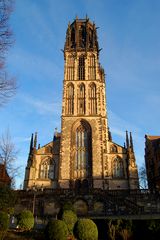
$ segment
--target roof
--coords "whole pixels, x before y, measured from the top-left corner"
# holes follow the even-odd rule
[[[0,164],[0,183],[3,183],[10,184],[11,180],[11,179],[8,174],[6,168],[4,164]]]
[[[150,140],[156,140],[160,139],[160,136],[157,136],[145,135],[146,138]]]

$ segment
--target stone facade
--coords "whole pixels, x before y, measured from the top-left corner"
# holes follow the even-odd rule
[[[148,182],[148,186],[150,190],[154,190],[159,189],[160,191],[160,136],[152,136],[146,135],[145,138],[146,139],[145,144],[145,159],[147,175]]]
[[[72,24],[69,23],[66,34],[66,39],[64,49],[64,70],[63,93],[62,109],[61,128],[61,133],[56,132],[53,141],[37,149],[37,134],[31,138],[30,151],[26,171],[24,183],[24,190],[36,186],[40,188],[83,189],[106,189],[136,189],[139,187],[138,180],[138,175],[132,140],[132,135],[126,132],[126,142],[125,146],[121,146],[113,142],[108,125],[106,102],[106,92],[105,75],[104,70],[101,66],[99,60],[99,54],[100,50],[98,44],[96,28],[95,24],[90,22],[89,18],[83,19],[76,18]]]

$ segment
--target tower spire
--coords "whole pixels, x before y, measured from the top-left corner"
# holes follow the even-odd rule
[[[30,153],[32,151],[33,147],[33,134],[32,132],[30,143]]]
[[[37,132],[35,132],[34,143],[34,147],[36,150],[37,144]]]
[[[133,152],[133,144],[132,133],[130,131],[130,147]]]
[[[129,148],[129,144],[128,131],[126,131],[126,144],[127,150]]]

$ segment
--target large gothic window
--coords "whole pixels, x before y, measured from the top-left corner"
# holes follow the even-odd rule
[[[96,90],[96,85],[93,83],[92,83],[89,88],[89,104],[90,114],[97,114],[97,105]]]
[[[67,60],[66,75],[66,79],[68,80],[72,80],[70,81],[74,80],[74,57],[72,56],[68,56]]]
[[[40,164],[39,177],[42,179],[54,179],[55,177],[55,164],[54,160],[52,161],[51,161],[50,157],[49,159],[47,159],[41,162],[43,163]]]
[[[76,159],[75,168],[79,170],[83,170],[86,169],[88,157],[88,146],[87,137],[87,133],[86,129],[82,126],[80,126],[76,131]]]
[[[73,84],[69,84],[67,87],[66,94],[66,114],[72,115],[73,113],[74,115],[74,86]]]
[[[89,80],[95,80],[96,78],[96,68],[95,57],[96,56],[93,55],[89,56],[88,61],[88,76]]]
[[[83,55],[79,57],[78,68],[78,79],[81,80],[85,80],[85,59],[84,55]]]
[[[91,147],[91,130],[90,126],[87,122],[82,120],[79,125],[75,130],[74,139],[75,137],[74,142],[75,146],[74,147],[75,151],[74,158],[74,177],[79,178],[88,178],[91,174],[91,152],[92,152]]]
[[[113,161],[113,177],[116,178],[120,178],[124,177],[124,171],[123,162],[121,158],[120,157],[116,157]]]
[[[85,85],[84,84],[80,84],[78,90],[78,114],[85,114]]]

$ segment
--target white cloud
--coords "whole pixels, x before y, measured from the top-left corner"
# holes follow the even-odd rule
[[[61,112],[61,103],[57,102],[48,102],[43,100],[43,101],[39,99],[33,97],[25,94],[24,94],[19,97],[25,102],[30,105],[30,106],[34,111],[35,109],[37,113],[41,115],[48,114],[57,114],[57,112]]]
[[[58,75],[58,77],[62,75],[62,72],[59,66],[53,61],[49,60],[50,59],[37,55],[39,54],[36,55],[32,53],[19,48],[16,48],[12,53],[8,59],[10,65],[10,67],[11,65],[15,72],[16,70],[18,74],[21,73],[29,75],[34,79],[41,81],[43,75],[44,80],[46,81],[52,77],[50,76],[54,76],[55,79]]]
[[[19,143],[28,142],[30,141],[30,137],[15,137],[14,140],[15,143]]]

